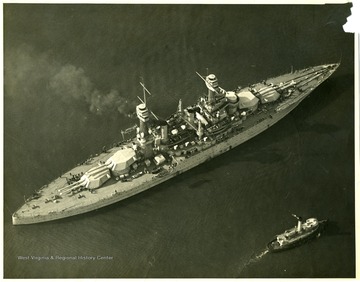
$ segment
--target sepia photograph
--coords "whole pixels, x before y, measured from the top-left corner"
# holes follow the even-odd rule
[[[355,224],[354,34],[345,32],[343,27],[351,13],[352,4],[179,4],[4,3],[3,8],[3,49],[4,93],[3,100],[4,188],[3,213],[4,278],[356,278]]]

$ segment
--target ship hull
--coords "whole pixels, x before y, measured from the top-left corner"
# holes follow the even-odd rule
[[[147,182],[143,183],[137,187],[111,197],[103,199],[85,206],[81,206],[75,209],[67,210],[57,213],[45,215],[25,217],[13,216],[12,221],[14,225],[32,224],[60,219],[92,211],[100,208],[120,201],[153,187],[174,177],[215,157],[224,153],[256,136],[276,123],[284,117],[296,107],[301,101],[300,101],[286,109],[276,114],[272,114],[272,118],[259,122],[258,124],[227,140],[199,153],[195,156],[189,159],[185,159],[179,163],[171,173],[160,178],[153,178],[152,183]]]
[[[323,72],[323,78],[315,80],[307,88],[303,87],[294,98],[285,103],[281,103],[272,107],[270,112],[265,111],[251,116],[243,122],[242,127],[232,131],[226,138],[218,140],[212,140],[208,145],[204,146],[197,152],[191,156],[178,155],[172,156],[177,166],[164,165],[165,170],[157,175],[147,173],[138,178],[135,178],[128,182],[115,181],[114,179],[109,180],[106,184],[98,189],[95,194],[89,193],[83,198],[79,198],[75,196],[53,202],[43,202],[45,197],[54,197],[57,193],[56,191],[67,185],[63,177],[56,179],[41,191],[42,195],[42,199],[28,202],[16,212],[12,216],[13,225],[30,224],[50,221],[85,213],[118,202],[160,184],[233,148],[247,141],[270,127],[287,115],[320,84],[328,78],[336,69],[338,65],[324,65],[303,70],[298,72],[302,77],[307,76],[316,71],[332,67],[329,71]],[[93,167],[96,162],[104,162],[119,148],[112,148],[107,152],[103,153],[96,157],[91,161],[68,172],[64,175],[69,175],[78,173],[84,169],[85,171]],[[290,81],[294,76],[293,73],[269,79],[270,82],[279,83],[282,79]]]

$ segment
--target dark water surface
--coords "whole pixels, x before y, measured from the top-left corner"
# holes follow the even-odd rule
[[[350,12],[350,5],[273,6],[215,5],[42,5],[4,4],[5,86],[4,103],[4,274],[6,278],[74,277],[355,277],[354,160],[354,114],[353,35],[343,33],[342,26]],[[175,111],[179,97],[185,105],[195,102],[205,87],[194,71],[206,74],[206,68],[217,75],[222,87],[229,90],[291,71],[313,65],[338,62],[342,58],[338,71],[287,117],[266,132],[215,159],[143,193],[100,210],[62,220],[29,226],[11,226],[11,215],[34,190],[49,182],[103,147],[121,139],[120,131],[136,123],[136,119],[128,117],[142,92],[139,82],[142,78],[153,95],[149,99],[149,107],[160,116],[165,117]],[[265,245],[274,235],[295,224],[290,213],[331,219],[326,234],[319,239],[301,247],[281,254],[263,254]],[[38,260],[30,257],[109,256],[113,259]]]

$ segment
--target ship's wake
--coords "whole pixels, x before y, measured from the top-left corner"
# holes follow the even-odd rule
[[[241,265],[239,266],[238,271],[239,276],[246,268],[252,264],[260,261],[265,255],[269,253],[269,251],[267,248],[263,250],[260,253],[254,254],[250,257],[250,259]]]

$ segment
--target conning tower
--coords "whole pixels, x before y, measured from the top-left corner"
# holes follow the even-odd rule
[[[161,143],[164,144],[168,143],[168,125],[166,121],[165,120],[161,120],[159,121],[161,132]]]

